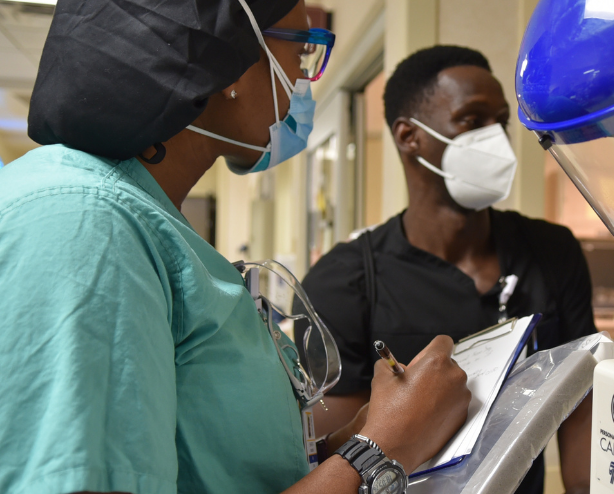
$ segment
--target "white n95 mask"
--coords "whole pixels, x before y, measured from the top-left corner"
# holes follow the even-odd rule
[[[509,196],[517,165],[517,160],[508,138],[501,124],[495,124],[462,133],[453,139],[447,138],[412,117],[412,122],[437,139],[448,144],[442,157],[441,170],[421,157],[416,158],[421,164],[433,172],[443,177],[447,190],[454,201],[465,208],[479,211]]]
[[[303,151],[307,146],[308,137],[313,128],[315,105],[312,95],[309,79],[298,79],[293,86],[281,66],[266,45],[260,29],[254,17],[245,0],[239,0],[247,14],[261,46],[269,59],[276,122],[269,127],[270,141],[266,147],[252,145],[233,140],[190,125],[187,128],[198,133],[226,142],[250,149],[262,152],[261,156],[253,166],[248,169],[226,160],[230,170],[240,175],[267,170],[289,159]],[[275,77],[277,76],[290,101],[290,106],[287,114],[281,121],[280,117]]]

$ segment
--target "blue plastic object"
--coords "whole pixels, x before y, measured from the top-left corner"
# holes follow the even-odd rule
[[[519,104],[519,118],[526,127],[539,133],[556,132],[558,139],[566,143],[578,142],[613,135],[614,129],[614,2],[599,0],[541,0],[535,10],[529,23],[520,49],[516,72],[516,91]]]
[[[334,33],[325,29],[317,28],[312,28],[307,31],[285,28],[270,28],[263,31],[263,35],[289,41],[300,42],[307,44],[325,45],[326,49],[322,63],[317,73],[309,79],[314,82],[320,79],[324,72],[328,63],[336,37]]]

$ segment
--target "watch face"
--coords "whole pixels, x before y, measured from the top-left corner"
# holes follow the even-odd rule
[[[405,483],[405,473],[398,469],[389,467],[377,473],[371,485],[371,494],[399,494],[404,491]]]

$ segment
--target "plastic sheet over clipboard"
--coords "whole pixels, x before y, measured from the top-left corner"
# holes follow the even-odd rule
[[[471,454],[460,464],[409,480],[408,494],[429,494],[433,493],[460,494],[502,494],[514,492],[528,471],[533,461],[541,452],[560,425],[582,400],[592,387],[592,374],[586,368],[583,373],[590,374],[585,380],[588,384],[579,383],[574,391],[563,387],[558,397],[561,404],[558,413],[552,414],[547,428],[540,435],[522,434],[530,429],[530,421],[519,425],[517,420],[522,412],[526,415],[537,411],[540,403],[532,399],[542,390],[557,385],[567,369],[574,370],[585,354],[593,354],[593,365],[602,358],[614,358],[614,343],[603,335],[595,334],[546,351],[539,352],[515,365],[492,408]],[[506,444],[499,440],[513,427],[518,429],[518,442]],[[511,470],[513,465],[514,476],[507,479],[504,487],[496,482],[497,473]],[[518,455],[520,449],[524,454]]]

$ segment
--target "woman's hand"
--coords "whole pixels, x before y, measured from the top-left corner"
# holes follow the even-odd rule
[[[467,377],[465,373],[451,357],[453,349],[453,340],[447,336],[437,336],[405,369],[405,374],[394,375],[384,361],[376,362],[370,404],[362,408],[354,422],[362,421],[365,413],[367,413],[366,423],[361,433],[376,442],[388,457],[401,463],[408,474],[439,451],[465,422],[471,394],[466,385]]]

